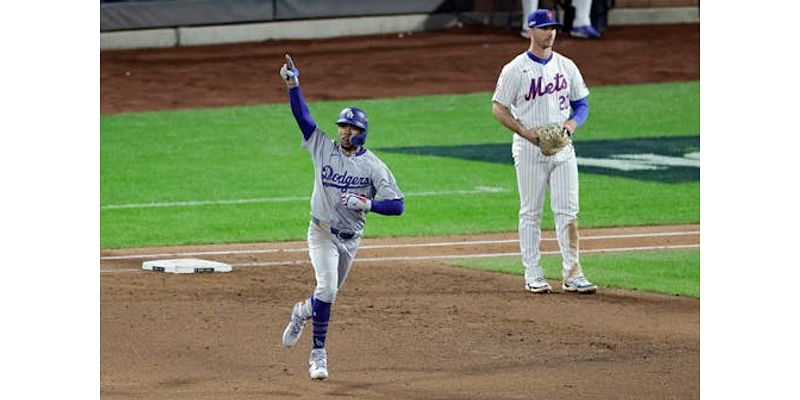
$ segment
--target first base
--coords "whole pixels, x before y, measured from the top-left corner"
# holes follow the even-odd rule
[[[230,272],[232,269],[231,265],[219,262],[199,259],[174,259],[170,260],[165,260],[147,261],[142,264],[142,269],[158,272],[167,272],[179,274],[211,272]]]

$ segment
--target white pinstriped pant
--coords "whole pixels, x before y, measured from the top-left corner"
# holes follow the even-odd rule
[[[553,156],[544,156],[538,147],[515,134],[512,149],[517,177],[518,189],[520,198],[519,225],[520,246],[523,264],[531,277],[544,277],[540,262],[541,254],[539,248],[541,232],[541,223],[545,192],[549,186],[551,207],[554,216],[557,238],[562,258],[562,274],[566,275],[570,269],[579,264],[577,229],[577,215],[579,211],[579,188],[577,162],[574,147],[570,144]],[[569,231],[572,223],[572,232]]]

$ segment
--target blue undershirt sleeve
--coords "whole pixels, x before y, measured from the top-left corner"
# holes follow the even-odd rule
[[[372,211],[379,214],[386,215],[401,215],[404,210],[404,204],[403,199],[389,199],[385,200],[372,200],[371,212]]]
[[[292,112],[303,135],[305,140],[307,141],[317,127],[316,123],[312,117],[306,103],[299,86],[288,89],[289,101]]]
[[[571,115],[569,119],[576,120],[577,126],[581,126],[586,120],[588,116],[589,112],[589,106],[585,96],[584,98],[575,101],[571,101],[570,104],[573,110]]]

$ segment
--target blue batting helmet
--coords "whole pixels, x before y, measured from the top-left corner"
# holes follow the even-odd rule
[[[344,124],[352,125],[361,129],[361,132],[350,139],[350,143],[355,146],[363,146],[366,140],[368,128],[368,120],[364,111],[355,107],[345,107],[339,114],[337,121],[336,120],[337,125]]]

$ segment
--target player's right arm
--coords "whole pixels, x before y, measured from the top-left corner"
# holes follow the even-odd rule
[[[519,135],[537,146],[539,139],[535,128],[527,129],[516,119],[508,108],[496,101],[493,101],[492,106],[492,112],[494,116],[500,123],[513,132]]]
[[[520,88],[520,82],[515,72],[518,68],[515,65],[515,60],[504,66],[501,72],[496,85],[495,91],[492,97],[492,113],[497,120],[508,129],[524,138],[534,144],[538,146],[538,136],[535,129],[526,129],[514,115],[509,108],[511,104],[516,104],[516,98]]]
[[[288,89],[289,103],[293,114],[305,140],[308,140],[316,129],[317,125],[311,115],[300,88],[299,81],[299,71],[295,66],[291,65],[283,64],[280,73],[286,84]]]

